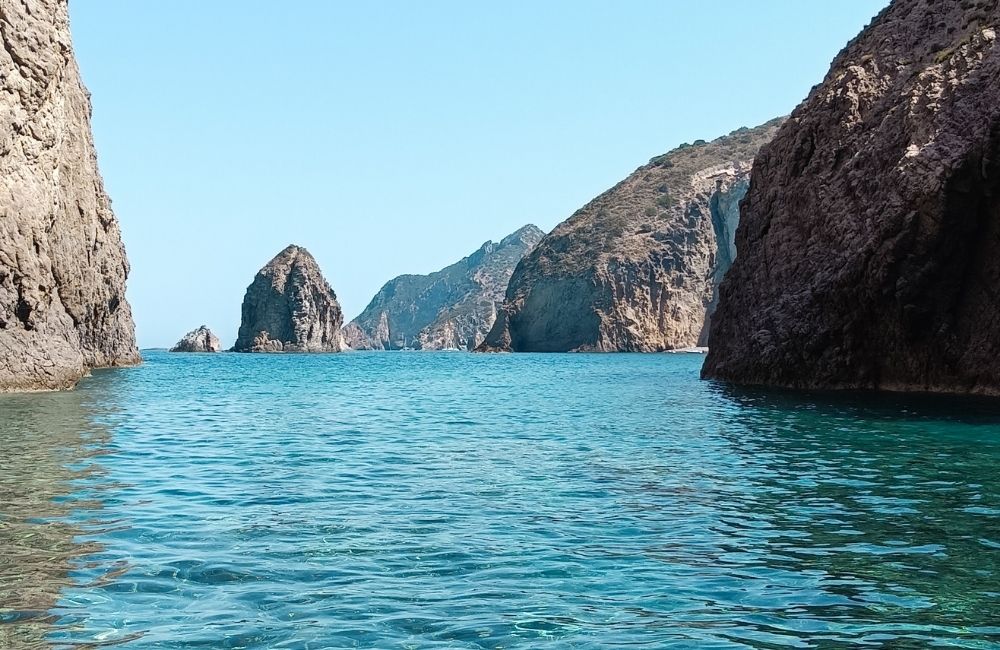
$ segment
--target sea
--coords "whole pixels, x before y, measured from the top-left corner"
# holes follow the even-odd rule
[[[755,648],[1000,648],[1000,405],[995,401],[925,396],[795,393],[740,389],[698,379],[703,354],[481,354],[417,352],[299,355],[179,354],[147,350],[141,367],[96,371],[71,392],[0,396],[0,648],[249,649],[389,648]]]

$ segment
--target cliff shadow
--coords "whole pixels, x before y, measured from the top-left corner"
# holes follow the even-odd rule
[[[920,393],[902,393],[854,390],[830,391],[751,387],[746,387],[710,380],[710,389],[720,397],[741,407],[786,413],[793,411],[807,411],[818,416],[855,418],[861,420],[939,421],[973,425],[997,426],[997,438],[1000,439],[1000,399],[991,397]]]

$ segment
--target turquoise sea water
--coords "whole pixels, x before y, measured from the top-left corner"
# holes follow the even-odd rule
[[[149,352],[141,368],[99,372],[69,393],[0,397],[0,648],[352,648],[1000,648],[1000,405],[951,399],[790,395],[733,390],[697,379],[702,357],[695,355],[475,355],[455,353],[365,353],[321,356],[183,355]]]

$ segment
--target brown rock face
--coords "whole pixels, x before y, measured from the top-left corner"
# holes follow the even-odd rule
[[[705,322],[714,307],[716,286],[736,255],[731,243],[738,218],[738,205],[747,187],[752,159],[762,144],[771,138],[781,120],[775,120],[755,129],[743,128],[717,140],[685,145],[652,160],[613,188],[593,200],[543,238],[515,269],[494,326],[479,351],[620,351],[651,352],[705,344]]]
[[[124,293],[128,267],[118,227],[98,171],[90,127],[90,104],[72,53],[66,0],[0,0],[0,187],[0,391],[55,389],[72,386],[89,368],[139,363],[131,312]]]
[[[503,299],[506,287],[516,265],[541,239],[544,233],[534,225],[526,225],[498,242],[487,241],[476,252],[441,270],[427,275],[406,275],[395,278],[384,285],[365,310],[344,329],[345,342],[354,349],[380,349],[388,350],[406,348],[429,350],[454,349],[471,350],[481,343],[496,318],[497,306]]]
[[[306,249],[291,244],[260,270],[247,290],[242,307],[242,321],[233,351],[240,352],[339,352],[342,348],[340,330],[343,323],[342,311],[333,291],[323,276],[316,261]]]
[[[1000,394],[1000,126],[1000,54],[995,27],[1000,19],[996,0],[961,1],[897,0],[837,56],[830,71],[757,158],[736,242],[740,255],[723,284],[704,376],[741,383],[808,388],[852,388]]]
[[[220,351],[221,345],[219,338],[206,326],[204,325],[185,335],[174,347],[170,349],[170,352],[181,352],[212,353]]]

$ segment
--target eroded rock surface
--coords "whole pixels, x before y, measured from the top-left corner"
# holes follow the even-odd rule
[[[343,348],[340,332],[343,321],[342,311],[334,292],[324,277],[315,259],[306,249],[291,244],[260,270],[247,290],[242,307],[242,321],[233,351],[240,352],[338,352]]]
[[[220,351],[221,344],[219,339],[207,326],[203,325],[187,334],[169,351],[174,352],[187,352],[212,353]]]
[[[762,144],[772,138],[780,119],[753,129],[743,128],[717,140],[684,145],[649,162],[620,183],[589,203],[547,235],[514,271],[496,322],[480,349],[484,351],[659,351],[705,344],[706,321],[714,306],[716,287],[736,254],[732,244],[740,200],[746,191],[752,160]]]
[[[1000,394],[1000,50],[997,43],[997,0],[930,1],[896,0],[836,57],[823,83],[815,88],[757,159],[736,242],[740,254],[723,285],[704,375],[740,383],[807,388],[854,388]]]
[[[496,318],[497,306],[502,300],[510,277],[516,265],[543,237],[544,233],[533,225],[527,225],[496,243],[488,241],[475,253],[440,271],[426,275],[406,275],[395,278],[382,287],[365,310],[344,329],[345,342],[354,349],[454,349],[471,350],[481,343]]]
[[[130,308],[125,296],[125,282],[129,270],[118,226],[99,174],[91,133],[89,96],[82,85],[72,49],[66,0],[0,0],[0,195],[0,391],[69,388],[91,368],[139,363]]]

